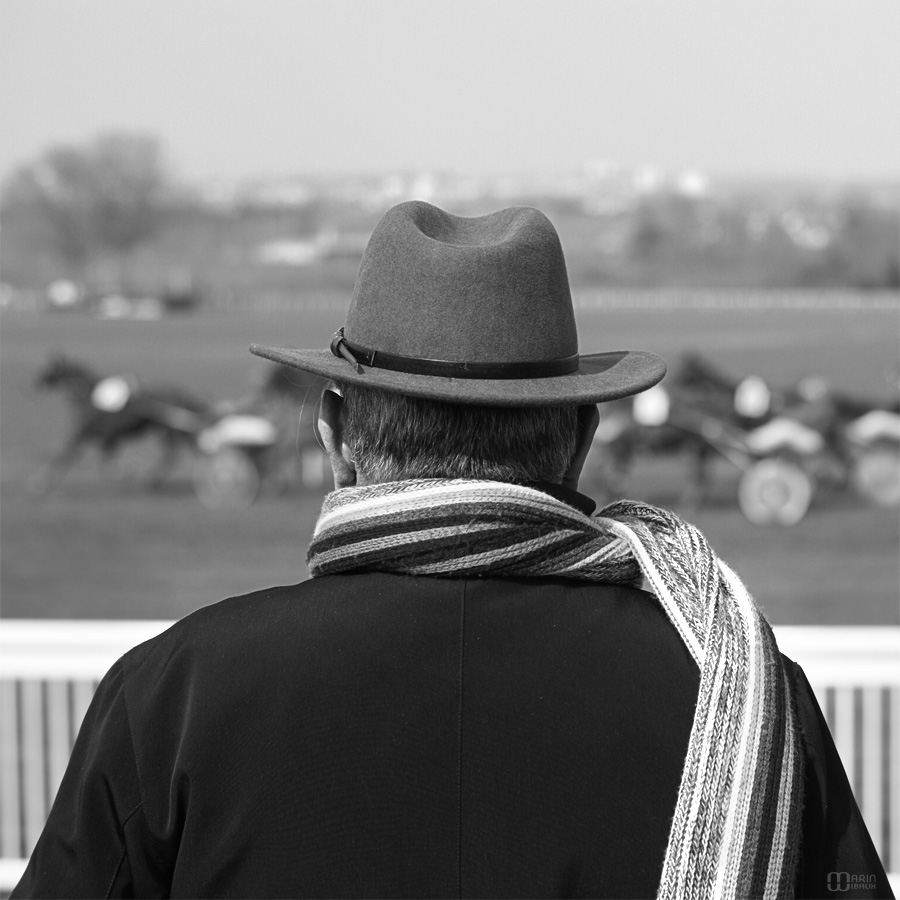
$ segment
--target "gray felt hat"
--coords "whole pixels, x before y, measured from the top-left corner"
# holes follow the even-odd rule
[[[647,389],[662,379],[667,369],[662,359],[650,352],[621,350],[579,355],[574,314],[563,252],[554,226],[539,210],[517,206],[476,218],[458,217],[422,201],[409,201],[391,208],[377,225],[363,255],[345,324],[335,335],[330,349],[286,349],[251,345],[252,354],[333,380],[450,402],[506,406],[546,406],[594,403],[624,397]]]

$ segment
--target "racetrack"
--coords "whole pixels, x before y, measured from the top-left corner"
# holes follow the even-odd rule
[[[68,436],[68,410],[60,397],[34,391],[33,377],[52,351],[63,351],[105,373],[134,372],[144,382],[173,382],[213,401],[242,396],[265,364],[246,353],[248,343],[324,347],[343,316],[343,306],[317,303],[300,312],[277,307],[264,313],[210,310],[153,321],[98,321],[80,313],[3,312],[0,334],[0,604],[5,617],[71,617],[174,618],[228,595],[305,578],[304,551],[318,508],[320,494],[300,490],[281,496],[264,496],[246,512],[207,512],[191,491],[186,458],[163,491],[148,494],[138,480],[157,450],[146,441],[122,452],[122,480],[100,482],[94,458],[83,459],[54,494],[34,496],[27,483]],[[710,295],[698,302],[684,297],[603,295],[578,302],[581,350],[650,349],[674,361],[683,350],[697,350],[736,376],[757,372],[779,385],[815,372],[855,395],[890,396],[885,374],[898,361],[900,305],[895,298],[843,295],[813,307],[802,295]],[[896,509],[873,509],[852,495],[821,490],[807,518],[792,529],[749,525],[733,506],[736,472],[723,461],[713,506],[690,516],[742,576],[773,622],[781,624],[898,624],[900,620],[900,524]],[[624,490],[630,495],[666,503],[675,498],[684,475],[680,460],[641,462]]]

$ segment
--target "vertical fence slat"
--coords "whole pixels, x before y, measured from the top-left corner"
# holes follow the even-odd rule
[[[840,756],[849,780],[852,784],[855,768],[855,743],[854,688],[842,687],[834,689],[834,720],[831,727],[834,742]]]
[[[853,688],[854,720],[853,732],[854,742],[854,764],[852,772],[848,772],[854,796],[860,805],[863,790],[864,778],[863,764],[864,760],[864,745],[865,735],[864,731],[863,700],[864,692],[862,688]]]
[[[817,698],[826,720],[829,730],[833,736],[834,731],[835,711],[835,689],[831,687],[824,688],[820,687],[814,687]]]
[[[0,858],[16,858],[22,854],[20,818],[21,802],[19,774],[18,714],[17,709],[17,682],[10,680],[3,680],[0,684]]]
[[[70,739],[68,689],[67,682],[60,680],[54,680],[46,682],[47,698],[47,756],[48,794],[51,805],[57,792],[69,758],[71,749]]]
[[[883,861],[888,871],[900,871],[900,782],[900,722],[900,688],[892,687],[890,691],[889,714],[889,771],[892,781],[889,785],[888,795],[890,807],[888,848]]]
[[[76,738],[83,719],[93,696],[95,689],[93,681],[78,680],[73,682],[72,687],[72,734]]]
[[[862,714],[859,726],[861,737],[861,762],[862,784],[860,793],[857,795],[864,819],[879,855],[883,858],[885,850],[883,838],[884,811],[883,802],[882,725],[882,692],[880,688],[870,687],[862,691]]]
[[[24,810],[24,840],[29,855],[43,829],[46,789],[45,784],[44,745],[43,696],[41,682],[33,679],[21,681],[21,713],[22,791]]]

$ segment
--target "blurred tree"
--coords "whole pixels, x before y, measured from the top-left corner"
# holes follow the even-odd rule
[[[127,252],[154,235],[159,228],[169,183],[159,142],[149,135],[112,133],[99,136],[86,146],[62,145],[50,148],[34,161],[21,167],[11,175],[3,189],[4,212],[9,216],[16,212],[29,216],[39,224],[39,230],[53,246],[49,248],[80,276],[88,264],[106,258],[120,266]]]

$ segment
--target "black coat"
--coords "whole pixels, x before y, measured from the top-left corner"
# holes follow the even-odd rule
[[[654,598],[639,590],[560,579],[447,579],[361,574],[331,576],[231,599],[199,611],[124,656],[104,678],[91,707],[45,830],[15,896],[374,897],[652,897],[657,888],[698,689],[698,669]],[[799,667],[788,663],[797,693],[807,759],[801,896],[848,896],[828,891],[825,879],[832,870],[876,875],[878,887],[859,896],[886,897],[891,893],[815,700]]]

